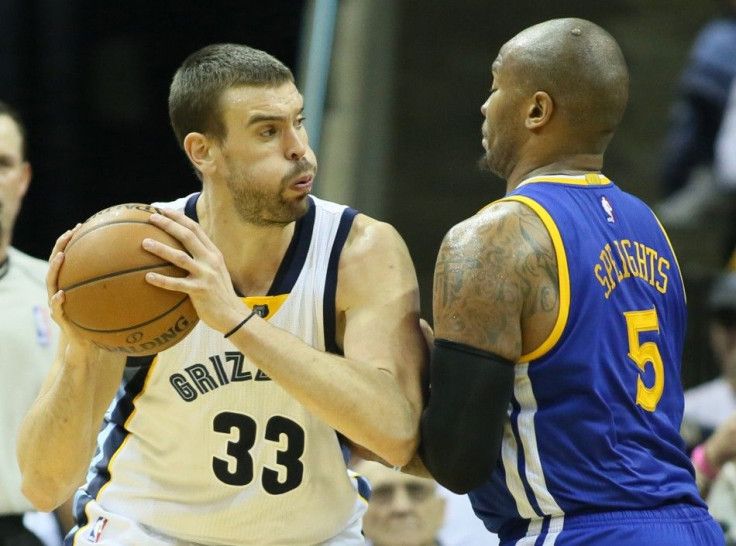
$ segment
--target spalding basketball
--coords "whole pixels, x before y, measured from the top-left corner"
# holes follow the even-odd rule
[[[65,292],[64,312],[70,321],[81,329],[86,337],[104,350],[136,356],[151,355],[173,346],[184,338],[198,322],[198,316],[187,294],[155,287],[145,281],[145,274],[151,271],[174,277],[186,277],[186,271],[144,250],[141,243],[144,238],[151,238],[173,247],[182,249],[182,245],[174,238],[149,222],[150,215],[161,211],[149,205],[134,203],[127,203],[107,208],[90,217],[76,232],[65,249],[65,259],[59,272],[58,285]]]

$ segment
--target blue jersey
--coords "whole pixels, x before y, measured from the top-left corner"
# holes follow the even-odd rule
[[[575,515],[596,512],[648,510],[679,503],[700,513],[706,510],[695,485],[693,470],[679,432],[683,411],[683,392],[680,380],[681,359],[686,325],[686,301],[681,275],[670,241],[648,206],[598,174],[581,176],[538,177],[527,180],[503,199],[524,203],[540,216],[552,239],[558,263],[560,309],[555,328],[538,349],[521,357],[515,368],[515,383],[499,459],[491,479],[469,495],[475,510],[489,529],[503,536],[539,534],[552,523],[560,530]]]

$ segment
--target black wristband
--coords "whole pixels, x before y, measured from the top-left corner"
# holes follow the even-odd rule
[[[256,315],[256,311],[252,310],[250,314],[239,323],[231,330],[228,333],[224,334],[224,338],[228,338],[232,335],[244,325],[255,315]]]

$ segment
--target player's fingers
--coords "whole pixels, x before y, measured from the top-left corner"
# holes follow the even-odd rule
[[[64,255],[62,251],[58,251],[49,259],[49,267],[46,276],[46,287],[49,300],[51,300],[52,296],[58,292],[58,279],[59,271],[63,263]]]
[[[74,228],[68,230],[58,237],[52,250],[49,257],[49,261],[53,260],[56,255],[60,252],[64,250],[75,233],[79,228],[82,224],[77,224]]]
[[[153,214],[150,218],[150,222],[163,230],[176,239],[182,244],[189,254],[197,258],[204,256],[208,250],[206,246],[194,231],[187,226],[178,222],[174,219],[158,214]]]
[[[147,272],[144,279],[150,284],[157,287],[172,291],[178,291],[188,293],[189,287],[185,277],[171,277],[153,272]]]
[[[215,248],[214,245],[199,224],[181,212],[173,210],[166,209],[159,215],[153,214],[151,218],[152,223],[163,228],[172,235],[178,237],[177,233],[186,238],[193,241],[192,236],[205,248],[211,250]],[[186,229],[177,229],[177,225]],[[167,227],[175,231],[168,231]],[[186,242],[180,238],[181,243]]]
[[[160,258],[192,273],[196,264],[190,255],[185,251],[171,247],[154,239],[146,238],[142,240],[142,245],[145,250]]]

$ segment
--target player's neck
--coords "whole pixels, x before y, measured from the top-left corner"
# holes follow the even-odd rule
[[[533,162],[521,160],[515,167],[507,179],[507,193],[512,191],[523,181],[529,178],[546,175],[574,175],[590,173],[600,173],[602,168],[603,158],[602,154],[576,154],[574,155],[562,156],[546,162]]]
[[[218,210],[209,203],[200,198],[197,203],[197,216],[200,224],[209,237],[222,253],[234,285],[241,294],[248,295],[265,295],[270,287],[293,236],[295,223],[284,225],[256,225],[243,220],[231,211]]]

